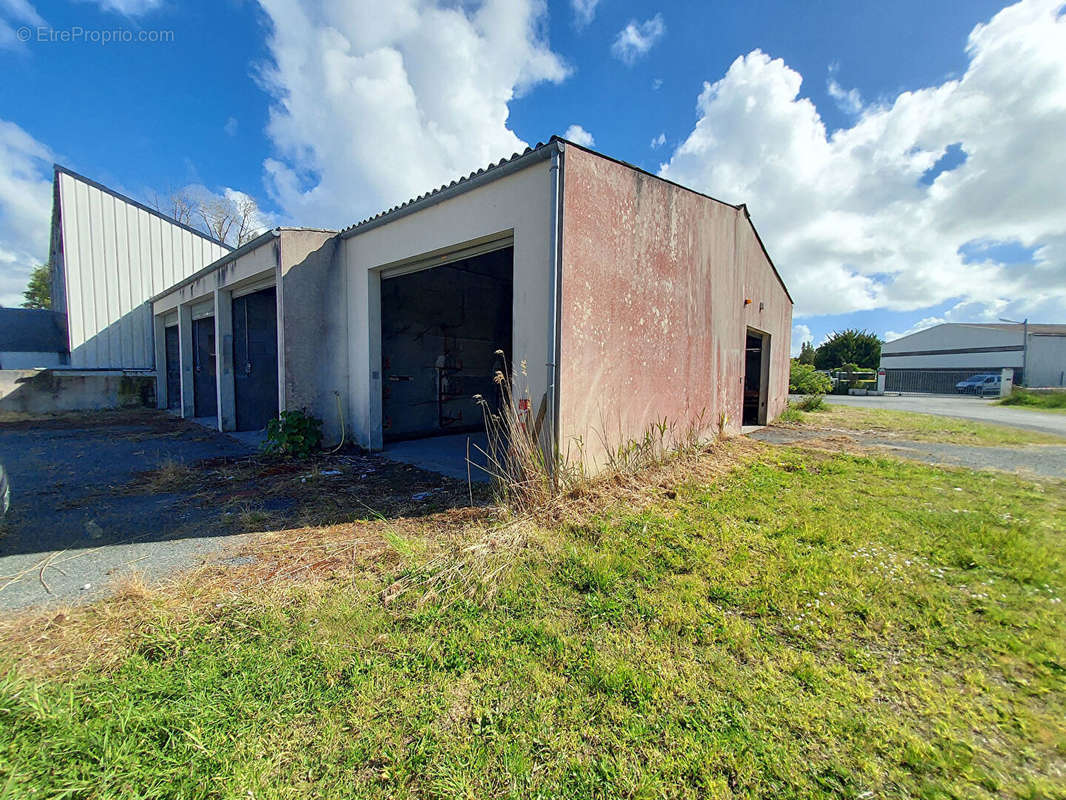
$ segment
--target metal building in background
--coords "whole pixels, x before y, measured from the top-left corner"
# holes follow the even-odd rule
[[[885,391],[928,393],[973,393],[977,376],[999,374],[1004,369],[1013,370],[1013,384],[1034,387],[1058,387],[1066,385],[1066,324],[944,323],[886,343],[882,347],[880,367],[885,371]]]
[[[66,314],[71,366],[77,368],[154,369],[152,315],[146,300],[228,253],[231,247],[96,182],[55,165],[52,231],[50,250],[54,311]]]

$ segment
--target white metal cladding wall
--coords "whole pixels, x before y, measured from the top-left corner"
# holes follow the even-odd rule
[[[229,252],[225,247],[65,172],[59,172],[63,258],[72,367],[151,368],[154,361],[151,312],[145,301]]]

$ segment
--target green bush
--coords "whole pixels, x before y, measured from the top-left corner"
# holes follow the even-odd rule
[[[802,411],[816,411],[826,409],[824,395],[820,394],[810,395],[795,403],[794,407]]]
[[[828,376],[817,371],[813,365],[800,363],[794,359],[791,363],[789,389],[790,393],[809,395],[825,394],[832,389],[832,382]]]
[[[309,456],[320,448],[322,437],[322,421],[303,410],[281,412],[279,418],[270,420],[267,426],[267,440],[264,444],[263,449],[265,453],[303,458]]]

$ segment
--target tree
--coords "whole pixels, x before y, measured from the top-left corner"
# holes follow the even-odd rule
[[[832,380],[826,375],[816,371],[813,365],[802,363],[797,359],[792,359],[791,363],[789,389],[790,393],[812,395],[825,394],[832,390]]]
[[[227,190],[226,196],[210,196],[199,203],[198,212],[204,228],[209,234],[220,241],[228,241],[232,232],[237,247],[253,239],[261,230],[259,209],[255,200],[249,196],[239,192]]]
[[[846,364],[855,364],[864,369],[877,369],[880,361],[881,341],[875,334],[864,330],[849,329],[832,333],[829,339],[815,350],[814,365],[819,369],[834,369]]]
[[[51,271],[48,264],[38,265],[32,272],[27,287],[23,294],[24,296],[23,308],[34,309],[48,309],[52,308],[51,289]]]
[[[171,190],[165,199],[156,194],[153,198],[153,205],[157,211],[167,215],[183,225],[193,225],[195,221],[193,216],[198,206],[185,189]]]
[[[797,361],[800,363],[813,365],[815,360],[815,350],[810,341],[806,341],[801,344],[801,349]]]

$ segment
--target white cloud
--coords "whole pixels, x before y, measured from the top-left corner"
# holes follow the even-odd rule
[[[862,111],[863,104],[860,92],[856,89],[845,90],[836,80],[836,75],[839,70],[839,65],[835,63],[829,66],[827,82],[827,91],[841,110],[848,114],[855,115]]]
[[[6,48],[13,49],[22,46],[19,34],[15,28],[26,26],[34,27],[46,25],[45,21],[28,0],[0,0],[0,49]]]
[[[1066,318],[1066,180],[1066,58],[1066,17],[1057,17],[1062,0],[1026,0],[997,13],[989,23],[974,28],[967,43],[968,67],[960,79],[902,94],[887,104],[865,107],[853,126],[828,134],[813,102],[799,95],[802,78],[795,70],[757,50],[735,60],[722,80],[706,84],[698,100],[699,121],[661,170],[663,175],[731,202],[746,202],[797,303],[796,315],[829,314],[876,308],[914,310],[953,301],[973,316],[1010,308],[1046,319]],[[972,240],[1016,241],[1036,251],[1033,264],[966,263],[957,250]],[[965,162],[924,185],[923,175],[954,142],[968,154]]]
[[[583,28],[589,25],[594,19],[599,0],[571,0],[571,5],[574,15],[575,23],[579,28]]]
[[[114,12],[129,17],[135,17],[143,15],[158,8],[162,5],[162,0],[85,0],[97,5],[104,11]]]
[[[29,275],[33,268],[47,260],[51,209],[53,156],[50,150],[17,125],[0,119],[0,306],[16,306],[21,304]]]
[[[804,342],[810,342],[812,339],[812,333],[810,327],[805,324],[798,324],[793,326],[791,338],[791,356],[796,357],[800,354],[801,347]]]
[[[344,226],[524,149],[527,145],[508,127],[509,101],[543,82],[561,82],[570,70],[545,40],[546,8],[542,0],[486,0],[475,7],[438,0],[398,0],[385,4],[370,4],[356,0],[323,0],[298,5],[281,0],[260,0],[273,25],[268,44],[271,62],[262,72],[262,84],[274,98],[267,130],[277,154],[265,163],[269,190],[286,215],[298,223]]]
[[[229,116],[223,127],[225,133],[231,137],[236,136],[239,126],[238,120],[235,117]]]
[[[661,132],[660,134],[652,139],[649,146],[653,149],[656,149],[664,145],[666,141],[665,133]]]
[[[662,78],[655,78],[652,82],[652,90],[657,91],[661,88],[664,82]]]
[[[611,48],[612,54],[625,63],[631,65],[639,58],[643,56],[665,35],[666,27],[661,14],[657,12],[655,16],[643,22],[632,20],[619,32]]]
[[[583,146],[592,148],[595,144],[594,137],[580,125],[573,124],[569,126],[563,134],[563,138]]]

